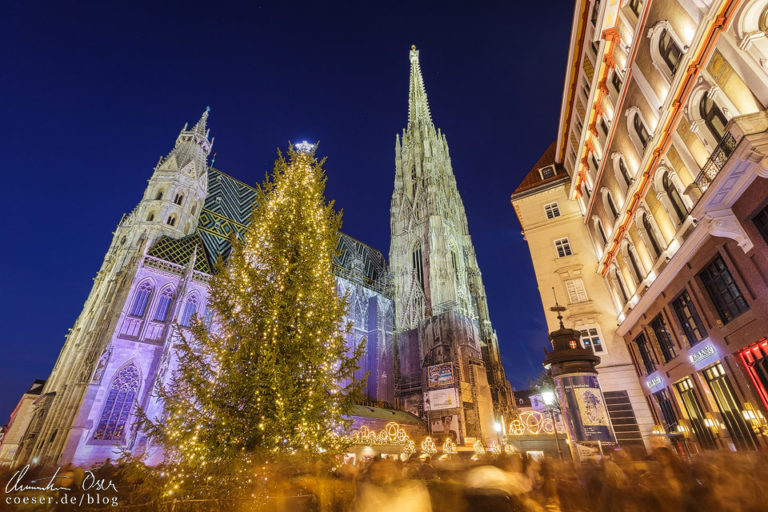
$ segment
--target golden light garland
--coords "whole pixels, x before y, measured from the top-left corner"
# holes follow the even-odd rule
[[[540,411],[523,411],[516,420],[511,420],[508,431],[509,433],[516,436],[545,434],[550,435],[555,433],[555,425],[552,419],[544,416]],[[563,433],[562,427],[557,431]]]
[[[396,422],[388,422],[382,430],[378,432],[371,430],[365,425],[361,426],[358,430],[352,432],[350,437],[353,445],[366,445],[370,446],[393,445],[403,446],[403,452],[410,454],[415,452],[415,443],[408,435],[406,431],[401,425]],[[434,448],[434,441],[432,445]]]

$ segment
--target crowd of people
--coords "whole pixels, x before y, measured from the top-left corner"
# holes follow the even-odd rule
[[[265,479],[258,499],[227,502],[199,500],[187,503],[183,499],[160,503],[142,495],[141,482],[131,481],[119,466],[108,463],[92,470],[98,477],[114,479],[120,496],[120,507],[129,510],[257,510],[309,512],[363,512],[566,511],[662,511],[735,511],[754,512],[768,510],[768,465],[762,452],[708,452],[683,459],[670,449],[660,448],[643,458],[633,458],[619,449],[587,463],[575,464],[548,457],[534,459],[519,453],[471,459],[460,454],[447,458],[413,457],[407,461],[371,457],[353,464],[334,465],[328,461],[274,464],[269,471],[271,478]],[[82,478],[82,473],[67,467],[61,477]],[[70,510],[53,507],[44,510]]]

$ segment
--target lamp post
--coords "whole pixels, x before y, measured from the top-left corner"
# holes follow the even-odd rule
[[[541,392],[542,399],[547,407],[553,426],[553,431],[559,457],[562,462],[563,457],[559,441],[557,429],[557,425],[553,414],[553,410],[557,405],[557,399],[555,394],[553,390],[549,389],[546,389]]]

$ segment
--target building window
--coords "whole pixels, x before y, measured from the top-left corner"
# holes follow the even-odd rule
[[[591,348],[595,352],[603,352],[603,347],[598,331],[596,327],[588,327],[588,328],[580,330],[581,338],[582,345],[586,348]]]
[[[157,192],[155,200],[162,200],[163,196],[163,192],[162,190]]]
[[[704,415],[699,401],[696,395],[694,387],[691,378],[687,377],[675,384],[687,413],[690,421],[693,432],[703,448],[714,449],[716,446],[714,438],[708,427],[704,423]]]
[[[599,165],[595,157],[594,153],[591,153],[590,158],[592,164],[595,171],[596,171],[599,169]]]
[[[623,157],[617,156],[616,161],[617,159],[617,164],[619,172],[624,183],[627,188],[632,183],[632,179]]]
[[[94,435],[95,440],[123,440],[125,433],[125,426],[133,404],[139,385],[139,372],[133,363],[119,370],[111,384],[101,417]]]
[[[166,288],[160,293],[160,298],[155,311],[153,318],[154,321],[161,322],[165,322],[167,318],[173,298],[173,288]]]
[[[179,193],[175,195],[174,202],[174,203],[178,205],[182,205],[183,199],[184,198],[183,194]]]
[[[603,245],[607,244],[608,240],[601,221],[597,219],[596,223],[598,231],[600,235]]]
[[[655,371],[655,364],[645,334],[641,332],[635,339],[634,341],[637,347],[644,365],[647,375]]]
[[[633,119],[633,127],[636,134],[643,150],[646,148],[651,138],[649,133],[644,123],[641,118],[639,113],[635,113]]]
[[[416,246],[418,247],[412,252],[412,260],[413,270],[417,281],[423,290],[424,288],[423,262],[422,259],[422,251],[420,246]]]
[[[591,23],[596,26],[597,19],[599,14],[600,4],[600,0],[595,0],[594,2],[592,11],[591,16]]]
[[[149,222],[154,220],[154,213],[149,213],[146,220]]]
[[[540,172],[542,179],[545,180],[553,177],[556,175],[554,166],[548,166],[546,167],[541,169]]]
[[[192,317],[196,313],[197,307],[197,303],[198,301],[196,296],[192,296],[187,299],[185,304],[180,323],[180,325],[186,327],[190,326]]]
[[[740,450],[749,449],[757,449],[754,434],[751,426],[747,424],[742,414],[743,407],[737,399],[729,380],[720,362],[704,370],[704,375],[732,439]]]
[[[570,244],[568,238],[562,238],[554,241],[554,243],[557,251],[558,257],[563,257],[567,256],[572,255]]]
[[[669,432],[674,432],[678,421],[673,407],[672,402],[665,388],[653,394],[662,413],[665,431]]]
[[[768,244],[768,206],[766,206],[753,218],[753,222],[763,238]]]
[[[700,317],[686,289],[672,302],[672,305],[689,345],[692,346],[705,338],[707,334]]]
[[[647,237],[652,247],[654,258],[658,258],[661,253],[661,249],[659,244],[654,233],[654,231],[647,213],[643,213],[642,222],[644,230],[646,231]]]
[[[618,217],[618,210],[613,199],[611,194],[610,191],[606,191],[606,203],[608,207],[608,209],[614,219]]]
[[[700,104],[700,113],[706,125],[716,140],[719,141],[723,138],[728,121],[724,114],[720,108],[709,95],[705,94],[702,98]]]
[[[213,324],[214,314],[213,310],[208,306],[206,306],[204,310],[203,317],[203,325],[207,328],[205,329],[210,329]]]
[[[659,40],[659,51],[662,58],[672,75],[676,73],[681,61],[683,53],[682,51],[668,29],[664,29]]]
[[[566,288],[570,304],[586,302],[588,299],[584,285],[582,279],[572,279],[565,281]]]
[[[138,317],[140,318],[144,316],[145,311],[153,290],[152,284],[146,281],[137,287],[138,288],[128,316]]]
[[[665,362],[671,361],[677,354],[672,337],[665,320],[660,312],[651,322],[650,325],[652,334],[655,338],[658,346],[664,358]]]
[[[608,127],[606,123],[605,117],[601,116],[600,121],[601,130],[606,137],[608,134]]]
[[[629,261],[638,283],[640,283],[644,277],[644,275],[641,270],[637,257],[633,248],[629,247],[627,249],[627,253]]]
[[[704,285],[710,297],[718,312],[724,325],[750,308],[746,301],[722,258],[719,256],[699,274]]]
[[[613,75],[612,73],[611,83],[618,94],[621,90],[622,84],[622,79],[620,75],[614,70]]]
[[[456,255],[456,252],[452,250],[451,253],[451,257],[452,267],[454,272],[454,276],[456,281],[456,285],[458,286],[459,280],[459,268]]]
[[[677,189],[671,179],[670,172],[666,172],[662,179],[662,186],[669,199],[675,214],[681,223],[687,218],[688,212],[686,207]]]
[[[175,215],[170,215],[167,220],[167,224],[170,226],[175,226],[176,222],[176,218]]]
[[[556,202],[555,202],[544,205],[544,207],[547,219],[551,219],[560,216],[560,213],[558,205]]]

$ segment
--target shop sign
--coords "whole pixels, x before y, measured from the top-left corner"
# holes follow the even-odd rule
[[[646,385],[649,390],[653,393],[657,392],[664,387],[664,380],[662,376],[657,373],[655,373],[648,376],[646,380]]]
[[[713,343],[709,342],[700,347],[695,347],[689,351],[688,359],[697,370],[709,364],[717,361],[719,356],[717,348]]]

